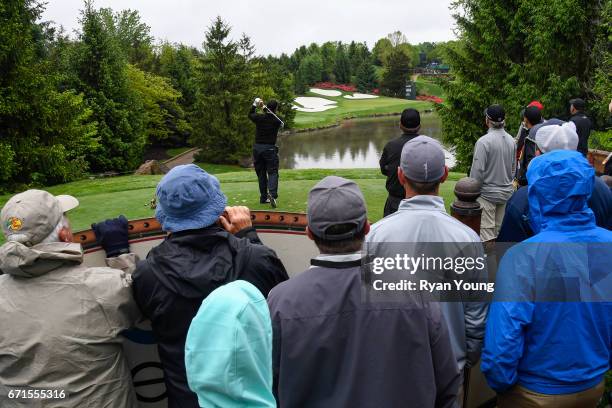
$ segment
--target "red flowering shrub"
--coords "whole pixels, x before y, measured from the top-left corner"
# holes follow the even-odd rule
[[[426,95],[420,95],[416,97],[416,100],[422,101],[426,101],[431,102],[436,104],[440,104],[444,102],[445,101],[441,98],[436,96]]]
[[[315,88],[330,90],[338,90],[346,92],[357,92],[357,88],[354,85],[350,84],[337,84],[329,82],[320,82],[313,85],[314,89]]]

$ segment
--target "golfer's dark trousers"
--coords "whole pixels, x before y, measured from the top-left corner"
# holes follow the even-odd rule
[[[260,195],[260,201],[266,201],[268,193],[273,197],[278,198],[278,170],[279,166],[278,147],[271,144],[255,144],[253,148],[254,164],[255,170],[258,178]]]
[[[398,197],[389,194],[385,204],[384,211],[384,217],[385,217],[398,211],[399,205],[404,198]]]

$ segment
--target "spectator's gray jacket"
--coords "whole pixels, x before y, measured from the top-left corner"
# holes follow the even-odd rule
[[[366,238],[368,247],[382,243],[400,243],[404,242],[421,243],[426,246],[430,243],[479,243],[475,248],[480,252],[479,256],[484,256],[484,248],[480,245],[481,241],[477,234],[471,229],[446,213],[443,199],[437,196],[421,195],[402,201],[397,212],[375,223]],[[466,365],[470,367],[476,364],[480,356],[484,335],[488,304],[483,302],[442,302],[442,312],[447,321],[454,353],[460,370]],[[376,252],[376,256],[380,255],[380,245]],[[448,246],[449,252],[455,247]],[[396,254],[387,254],[388,257]]]
[[[268,297],[273,329],[273,358],[274,390],[280,408],[326,408],[417,407],[421,408],[452,407],[455,402],[460,378],[450,344],[447,328],[437,303],[427,305],[374,303],[362,299],[361,254],[348,255],[320,256],[312,261],[313,267],[272,289]]]
[[[512,137],[503,129],[495,129],[491,128],[486,135],[483,136],[476,142],[470,174],[470,176],[483,183],[481,191],[481,197],[493,203],[503,203],[507,201],[512,194],[514,190],[512,183],[516,168],[516,145]]]
[[[137,406],[130,372],[122,350],[120,332],[134,325],[140,314],[131,294],[131,273],[104,267],[92,268],[83,266],[83,250],[79,244],[60,243],[40,244],[30,248],[16,242],[9,242],[0,247],[0,269],[4,274],[0,276],[0,404],[1,408],[34,407],[91,408],[110,407],[133,408]],[[67,399],[27,400],[7,399],[7,393],[11,386],[43,390],[52,389],[65,391]],[[112,261],[132,269],[135,258],[131,253]]]

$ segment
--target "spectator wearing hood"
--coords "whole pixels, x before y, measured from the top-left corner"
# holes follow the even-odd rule
[[[532,236],[533,232],[530,223],[528,192],[528,187],[520,187],[513,195],[507,203],[506,211],[497,242],[520,242]],[[557,150],[576,150],[579,139],[572,122],[562,123],[562,125],[548,125],[537,128],[535,132],[530,134],[534,139],[530,141],[536,146],[536,156]],[[595,216],[596,225],[612,231],[612,192],[600,178],[595,178],[593,191],[587,201]]]
[[[276,403],[272,391],[272,330],[270,316],[266,300],[256,287],[244,280],[238,280],[222,286],[211,293],[203,302],[197,314],[192,321],[187,336],[185,351],[185,362],[189,387],[197,394],[200,407],[247,408],[276,408]]]
[[[503,219],[506,203],[514,191],[513,180],[516,168],[516,145],[510,135],[504,130],[505,122],[505,111],[501,105],[491,105],[485,110],[486,124],[489,129],[487,134],[481,137],[476,143],[471,167],[470,176],[482,183],[481,194],[478,200],[482,208],[480,237],[484,241],[494,240],[497,236]]]
[[[498,392],[498,407],[566,407],[595,408],[604,390],[604,375],[609,370],[612,353],[612,309],[611,296],[612,232],[596,227],[594,213],[588,208],[587,201],[592,192],[595,178],[594,170],[580,153],[573,151],[557,150],[535,158],[530,165],[527,176],[531,226],[536,235],[510,249],[503,258],[496,279],[496,294],[489,313],[481,367],[489,385]]]
[[[397,170],[399,166],[403,147],[406,143],[419,135],[421,124],[420,115],[417,110],[411,108],[403,110],[400,120],[400,128],[402,131],[402,135],[388,142],[384,148],[379,162],[382,174],[387,177],[386,183],[386,187],[388,194],[384,209],[384,217],[396,212],[400,203],[404,198],[404,189],[397,177]]]
[[[570,115],[571,113],[570,121],[575,124],[579,140],[577,150],[579,152],[586,156],[588,152],[588,142],[593,126],[591,119],[585,113],[586,104],[584,100],[579,98],[570,100]]]
[[[365,200],[359,188],[354,182],[339,177],[331,176],[325,178],[310,191],[308,199],[308,237],[314,241],[322,254],[311,260],[312,267],[273,289],[268,299],[273,324],[273,366],[275,393],[280,407],[393,407],[410,406],[424,408],[453,406],[459,385],[459,376],[446,325],[437,303],[422,305],[374,302],[362,297],[361,263],[362,259],[361,247],[369,229]]]
[[[0,213],[2,229],[7,241],[0,249],[0,310],[0,404],[3,408],[54,407],[78,408],[91,406],[137,408],[130,370],[123,352],[120,333],[134,325],[140,315],[131,293],[132,278],[130,270],[134,266],[135,256],[129,253],[127,222],[124,218],[107,221],[96,227],[97,236],[107,251],[109,265],[125,267],[125,271],[102,267],[88,267],[83,264],[83,250],[80,244],[74,243],[71,228],[65,213],[77,207],[79,203],[74,197],[65,195],[55,196],[43,190],[29,190],[11,197]],[[36,391],[53,390],[62,397],[45,399],[9,398],[8,393],[11,389]]]
[[[265,297],[274,286],[289,278],[284,267],[274,251],[263,245],[252,227],[249,209],[245,207],[226,207],[226,198],[221,191],[218,180],[194,164],[174,167],[160,182],[157,188],[157,202],[156,217],[169,235],[161,244],[150,251],[146,260],[140,263],[134,275],[134,296],[144,315],[150,319],[165,377],[169,408],[198,407],[198,399],[188,386],[185,368],[185,341],[191,321],[198,311],[203,300],[216,288],[238,279],[251,282]]]
[[[468,246],[474,257],[484,256],[484,249],[479,237],[473,230],[449,215],[446,211],[443,200],[439,195],[440,184],[444,182],[448,175],[443,149],[439,142],[427,136],[420,136],[406,143],[402,152],[398,176],[405,189],[405,199],[401,202],[397,212],[373,225],[371,233],[367,236],[368,252],[382,253],[383,257],[395,257],[396,248],[393,244],[416,245],[411,243],[422,243],[422,247],[413,246],[410,251],[417,254],[427,253],[427,247],[435,243],[445,243],[437,246],[436,256],[443,258],[455,256]],[[462,374],[464,369],[475,366],[480,358],[487,312],[487,303],[454,301],[441,303],[442,314],[449,328],[449,333],[458,371]]]

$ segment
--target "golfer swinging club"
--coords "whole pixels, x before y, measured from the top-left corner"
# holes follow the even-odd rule
[[[260,195],[260,204],[270,203],[272,208],[276,208],[277,204],[278,190],[278,171],[279,165],[278,148],[276,144],[278,132],[284,123],[275,113],[278,107],[278,102],[274,100],[269,100],[266,106],[261,98],[256,98],[249,112],[249,119],[255,123],[256,127],[256,132],[255,143],[253,148],[254,164],[255,169],[258,179]],[[264,113],[257,113],[257,107],[262,108]]]

